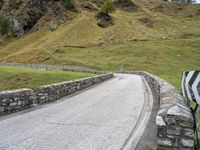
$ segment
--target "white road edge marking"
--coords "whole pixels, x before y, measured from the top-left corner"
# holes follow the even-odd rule
[[[122,149],[123,150],[134,150],[137,146],[137,145],[143,134],[150,118],[151,112],[152,112],[153,104],[153,95],[151,90],[148,84],[144,78],[144,77],[141,76],[142,79],[144,83],[144,88],[145,94],[144,92],[145,99],[142,111],[141,112],[140,117],[129,138]]]

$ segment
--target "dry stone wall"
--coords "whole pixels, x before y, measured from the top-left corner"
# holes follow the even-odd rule
[[[193,143],[194,132],[193,128],[194,126],[194,122],[192,114],[190,110],[186,105],[184,101],[184,99],[173,86],[164,80],[163,80],[158,77],[146,72],[122,72],[120,73],[125,73],[142,75],[146,80],[151,88],[152,90],[153,88],[155,92],[159,97],[159,101],[160,107],[158,113],[156,117],[157,131],[157,140],[158,150],[167,150],[171,149],[176,150],[193,150],[194,148],[194,141]]]
[[[22,110],[33,107],[34,106],[40,104],[48,103],[59,99],[63,97],[71,94],[84,89],[91,86],[109,79],[113,77],[113,73],[109,73],[101,75],[100,75],[93,77],[86,78],[78,80],[65,82],[42,86],[35,89],[22,89],[10,91],[4,91],[0,92],[0,115],[4,115],[10,113]]]
[[[60,66],[49,65],[35,64],[28,64],[12,63],[0,63],[0,66],[4,66],[19,67],[23,67],[35,69],[42,70],[56,70],[71,71],[84,72],[97,74],[101,75],[99,74],[105,74],[108,72],[98,71],[97,71],[89,69],[77,67]]]

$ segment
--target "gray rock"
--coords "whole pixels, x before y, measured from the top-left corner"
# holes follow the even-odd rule
[[[18,37],[22,37],[24,34],[24,30],[22,26],[18,21],[18,19],[17,21],[14,17],[12,20],[12,30],[14,35]]]
[[[167,135],[167,131],[166,133],[167,128],[166,127],[162,127],[158,126],[157,129],[157,136],[160,137],[166,137]]]
[[[156,124],[159,126],[166,126],[166,124],[163,119],[162,116],[156,116]]]
[[[57,24],[53,22],[49,24],[49,28],[51,31],[55,31],[57,28]]]
[[[94,10],[94,6],[90,3],[87,1],[86,0],[83,4],[83,7],[88,10]]]
[[[171,139],[175,139],[175,136],[171,135],[167,135],[167,137]]]
[[[180,135],[181,133],[181,128],[179,127],[169,127],[171,128],[167,129],[167,134],[172,135]]]
[[[187,110],[183,108],[182,108],[179,106],[176,105],[168,109],[167,113],[168,115],[177,116],[178,118],[178,116],[186,118],[192,118],[192,117],[191,113]]]
[[[190,148],[194,147],[194,141],[192,140],[187,139],[183,138],[182,137],[181,142],[184,147],[192,147]]]
[[[4,103],[8,101],[8,100],[9,99],[7,99],[0,100]]]
[[[167,146],[172,146],[172,140],[168,139],[158,139],[158,145]]]
[[[16,106],[17,104],[17,102],[12,102],[14,103],[10,103],[10,106]]]
[[[21,101],[18,101],[18,105],[21,105],[22,104]]]
[[[168,125],[173,125],[177,124],[176,120],[173,118],[165,117],[165,120]]]
[[[0,107],[0,112],[4,112],[4,107]]]
[[[194,124],[193,119],[189,118],[186,118],[182,117],[183,118],[178,118],[180,119],[179,122],[180,125],[185,128],[193,128],[194,126]]]
[[[194,136],[194,130],[192,129],[185,129],[185,131],[184,135],[187,137],[189,137],[193,138]]]

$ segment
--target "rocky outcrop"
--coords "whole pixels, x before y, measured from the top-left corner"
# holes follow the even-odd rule
[[[10,32],[9,34],[19,37],[23,36],[25,32],[26,32],[32,29],[44,15],[48,13],[51,18],[52,16],[52,19],[58,17],[56,18],[62,19],[62,23],[63,22],[67,19],[66,15],[63,13],[64,12],[59,10],[59,6],[56,5],[56,0],[48,0],[50,1],[44,0],[18,0],[11,2],[10,0],[6,0],[0,12],[0,15],[6,17],[8,17],[10,21]]]
[[[96,15],[96,17],[99,21],[98,26],[99,26],[103,28],[108,27],[108,26],[113,24],[112,18],[108,13],[100,12]]]
[[[10,31],[14,36],[21,37],[26,31],[31,29],[37,22],[42,16],[44,14],[44,10],[42,1],[37,0],[33,0],[21,1],[17,3],[13,6],[14,4],[13,4],[8,0],[6,1],[5,1],[4,5],[0,13],[3,16],[9,17],[11,24],[11,31]]]
[[[137,5],[131,0],[116,0],[115,3],[115,5],[129,12],[132,12],[137,10]]]

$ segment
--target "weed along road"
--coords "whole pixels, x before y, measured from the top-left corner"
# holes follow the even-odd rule
[[[115,77],[101,84],[72,96],[64,98],[54,103],[49,104],[36,107],[33,109],[5,116],[0,118],[0,149],[3,150],[111,150],[134,149],[143,133],[150,116],[152,105],[152,100],[151,93],[148,89],[148,87],[142,77],[134,75],[115,74]]]

